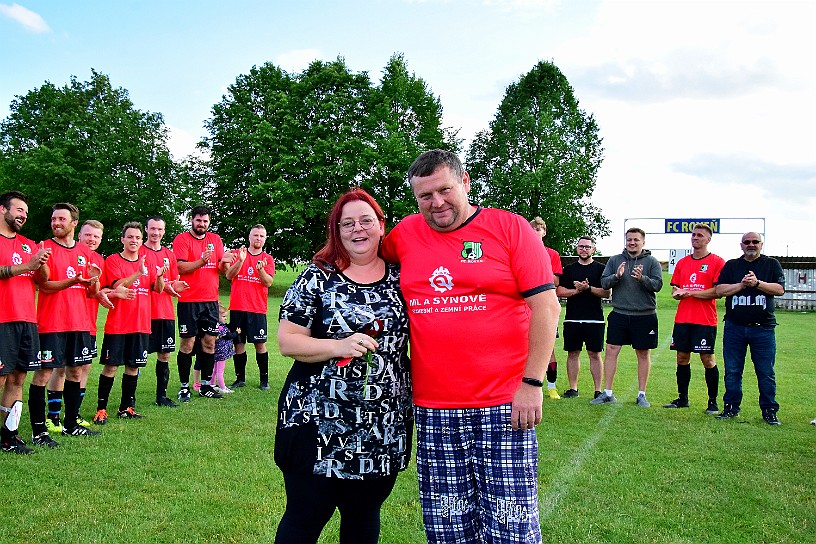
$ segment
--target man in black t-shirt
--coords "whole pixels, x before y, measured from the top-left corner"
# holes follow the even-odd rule
[[[566,398],[578,397],[578,375],[580,367],[580,353],[585,343],[590,363],[590,371],[593,377],[595,397],[601,394],[602,363],[600,353],[603,349],[605,324],[601,300],[610,296],[610,290],[601,288],[601,277],[605,266],[593,260],[592,256],[595,249],[594,239],[584,235],[578,240],[577,248],[578,261],[564,267],[556,292],[557,296],[567,299],[565,317],[563,326],[564,350],[568,352],[567,369],[569,388],[562,394]]]
[[[751,357],[758,380],[759,404],[765,421],[771,425],[780,425],[776,414],[779,408],[775,398],[776,386],[774,369],[776,346],[775,334],[774,297],[783,295],[785,278],[780,264],[776,259],[761,255],[763,241],[759,233],[749,232],[742,236],[741,246],[743,257],[727,261],[715,283],[718,297],[727,296],[723,337],[723,354],[725,373],[724,409],[716,418],[723,419],[735,418],[739,415],[742,396],[742,378],[747,350],[750,346]]]

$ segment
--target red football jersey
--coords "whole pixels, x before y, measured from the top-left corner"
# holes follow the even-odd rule
[[[151,333],[150,293],[157,276],[155,267],[147,265],[148,274],[139,276],[130,287],[137,294],[133,300],[119,299],[114,300],[114,308],[108,311],[104,332],[110,334]],[[126,260],[119,254],[114,254],[106,259],[102,280],[102,285],[111,286],[117,281],[129,277],[141,268],[141,256],[135,261]]]
[[[89,315],[87,309],[87,288],[79,283],[54,293],[39,292],[38,303],[38,333],[45,333],[79,331],[89,330]],[[92,251],[86,244],[75,242],[73,247],[68,248],[50,239],[44,242],[45,247],[52,250],[48,263],[50,275],[48,281],[60,281],[80,275],[87,278],[89,274],[88,270]]]
[[[262,260],[266,262],[265,270],[270,276],[274,276],[275,272],[274,261],[272,256],[262,251],[257,255],[253,255],[248,251],[247,256],[238,273],[232,280],[230,298],[230,310],[266,314],[268,306],[268,288],[261,283],[257,267],[257,262]],[[238,251],[233,250],[237,260]]]
[[[400,222],[384,239],[381,252],[387,260],[401,264],[400,286],[409,308],[414,403],[429,408],[489,407],[511,402],[523,376],[528,353],[529,310],[524,298],[555,287],[549,258],[540,239],[524,218],[502,210],[482,208],[457,230],[444,233],[432,230],[421,215],[412,215]]]
[[[213,254],[205,266],[197,269],[189,274],[182,274],[180,278],[191,286],[181,294],[180,301],[185,302],[212,302],[218,300],[219,275],[218,265],[224,255],[224,245],[219,235],[208,231],[202,239],[195,238],[189,230],[176,236],[173,242],[173,252],[179,262],[192,262],[200,259],[202,254],[208,249],[212,250]]]
[[[176,256],[169,248],[162,246],[159,250],[155,250],[143,245],[140,251],[140,255],[144,255],[148,258],[146,262],[149,267],[153,267],[157,271],[166,265],[170,266],[164,276],[165,282],[171,281],[175,281],[179,276]],[[151,290],[151,319],[175,320],[175,313],[172,295],[164,292],[160,293]]]
[[[0,279],[0,323],[22,322],[37,323],[35,297],[34,272],[27,272],[7,279]],[[15,266],[29,262],[39,249],[37,245],[31,240],[18,234],[11,238],[0,235],[0,266]]]
[[[546,251],[550,259],[551,266],[553,274],[559,276],[563,273],[563,269],[561,261],[560,254],[555,250],[549,247],[545,246]]]
[[[710,253],[701,259],[694,259],[692,255],[688,255],[680,259],[675,266],[671,281],[671,285],[690,291],[702,291],[713,287],[725,263],[724,259],[714,254]],[[716,299],[702,299],[689,297],[679,301],[675,319],[676,323],[696,324],[700,325],[717,326],[717,314]]]
[[[98,300],[94,297],[86,298],[89,317],[89,331],[92,336],[96,336],[97,332],[97,322],[99,306]],[[91,251],[91,263],[97,265],[102,270],[104,270],[104,257],[95,251]],[[105,284],[100,283],[100,287]]]

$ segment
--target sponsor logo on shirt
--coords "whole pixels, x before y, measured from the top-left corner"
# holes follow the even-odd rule
[[[84,256],[80,255],[77,258],[77,265],[80,267],[85,267],[86,265],[86,260]]]
[[[429,279],[430,284],[433,288],[435,290],[442,293],[453,289],[453,280],[449,270],[444,267],[440,266],[432,273]]]
[[[25,243],[24,243],[20,245],[22,246],[21,247],[24,252],[28,254],[31,254],[31,249],[29,245]]]
[[[22,258],[19,253],[15,252],[12,255],[11,262],[12,260],[13,265],[18,265],[22,264]]]
[[[702,264],[700,268],[700,272],[706,272],[708,269],[709,265],[707,264]]]

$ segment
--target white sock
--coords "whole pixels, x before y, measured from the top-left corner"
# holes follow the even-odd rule
[[[553,382],[548,382],[548,389],[554,389],[556,388],[556,384]]]
[[[612,396],[613,394],[613,393],[612,389],[604,389],[604,393],[608,396]]]
[[[638,392],[638,396],[644,396],[645,398],[645,391],[642,390]]]

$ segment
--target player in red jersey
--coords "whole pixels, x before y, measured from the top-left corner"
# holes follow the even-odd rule
[[[206,398],[224,398],[210,384],[214,363],[215,340],[218,333],[218,301],[219,271],[224,271],[233,263],[234,255],[230,252],[226,253],[220,236],[209,231],[211,210],[205,206],[196,206],[191,211],[191,230],[176,235],[172,245],[181,279],[190,286],[180,297],[177,305],[180,346],[177,359],[181,386],[178,397],[183,402],[190,401],[189,380],[196,337],[200,338],[201,349],[196,354],[198,365],[202,373],[202,383],[199,395]]]
[[[166,396],[169,379],[169,365],[170,355],[175,349],[175,310],[172,298],[177,297],[188,288],[188,283],[180,280],[175,254],[168,248],[161,245],[165,230],[166,223],[161,216],[152,216],[147,221],[147,240],[142,248],[142,253],[148,256],[147,264],[158,270],[165,266],[169,268],[165,276],[165,287],[163,292],[151,292],[151,332],[148,353],[157,353],[156,370],[157,381],[156,390],[156,405],[164,407],[175,407],[179,406]]]
[[[557,289],[560,284],[560,278],[563,273],[562,265],[560,255],[556,250],[547,246],[544,240],[547,234],[547,229],[545,221],[540,217],[535,217],[530,223],[545,245],[545,249],[550,260],[552,270],[554,277],[554,283]],[[554,350],[550,356],[546,375],[547,381],[547,392],[548,398],[555,400],[559,400],[560,396],[557,391],[556,385],[557,373],[557,360]],[[558,334],[556,330],[556,338]]]
[[[705,377],[708,393],[708,401],[707,414],[716,414],[720,411],[717,403],[719,379],[719,371],[716,364],[714,351],[717,331],[716,289],[714,283],[725,263],[724,259],[708,251],[707,247],[711,240],[713,232],[709,224],[699,223],[694,225],[691,237],[692,253],[684,257],[677,262],[671,281],[673,298],[679,300],[670,348],[676,351],[678,398],[664,406],[664,408],[689,408],[688,392],[691,375],[690,361],[692,352],[698,353],[705,370]]]
[[[273,282],[275,270],[273,257],[263,250],[267,237],[266,228],[258,223],[249,232],[249,250],[244,246],[234,252],[235,260],[225,272],[226,279],[231,280],[230,307],[230,326],[240,328],[241,332],[235,346],[234,360],[236,379],[231,387],[244,387],[246,378],[245,372],[247,359],[246,346],[247,338],[255,345],[256,360],[260,377],[260,389],[269,390],[268,378],[267,325],[268,291]]]
[[[123,247],[122,251],[107,258],[101,281],[103,285],[115,288],[123,285],[136,291],[134,299],[120,301],[108,313],[106,321],[100,361],[104,366],[99,379],[97,412],[93,422],[103,426],[108,420],[107,410],[108,398],[119,366],[125,366],[122,382],[122,393],[118,414],[120,419],[139,419],[143,417],[134,408],[139,369],[146,365],[148,343],[151,330],[151,289],[155,292],[162,292],[164,288],[164,276],[169,266],[164,266],[157,270],[146,263],[147,257],[139,254],[143,243],[142,224],[137,222],[128,222],[123,227],[121,240]]]
[[[34,453],[19,436],[18,427],[22,410],[22,389],[27,371],[39,369],[39,341],[36,325],[35,281],[47,281],[49,272],[47,264],[51,253],[50,249],[40,248],[31,240],[19,234],[27,219],[28,208],[26,195],[17,191],[11,191],[0,195],[0,281],[0,388],[2,395],[0,402],[0,448],[3,452],[23,454]],[[54,440],[46,440],[38,445],[49,445]],[[38,444],[36,434],[33,441]]]
[[[468,202],[470,179],[457,156],[449,151],[435,150],[421,154],[410,167],[407,175],[421,213],[407,217],[386,236],[382,244],[382,256],[401,265],[400,286],[410,309],[411,363],[417,430],[417,463],[423,519],[429,542],[473,542],[490,539],[497,542],[541,542],[537,489],[537,445],[535,427],[541,421],[544,379],[549,356],[553,350],[560,306],[556,297],[551,266],[539,238],[524,218],[502,210],[477,207]],[[501,457],[502,468],[500,476],[494,469],[495,454]],[[508,515],[507,505],[512,505],[513,515]]]
[[[46,401],[46,386],[55,368],[66,367],[64,392],[65,416],[61,433],[68,436],[88,436],[100,434],[78,424],[77,419],[81,385],[82,367],[89,364],[92,359],[92,347],[89,330],[89,319],[86,299],[98,294],[100,268],[91,262],[91,248],[74,240],[74,233],[78,223],[79,211],[73,204],[59,203],[52,207],[51,227],[53,238],[44,242],[44,246],[52,250],[49,281],[39,283],[40,291],[38,301],[38,326],[41,354],[41,369],[35,372],[29,390],[29,406],[33,433],[40,436],[47,432],[45,407]]]

